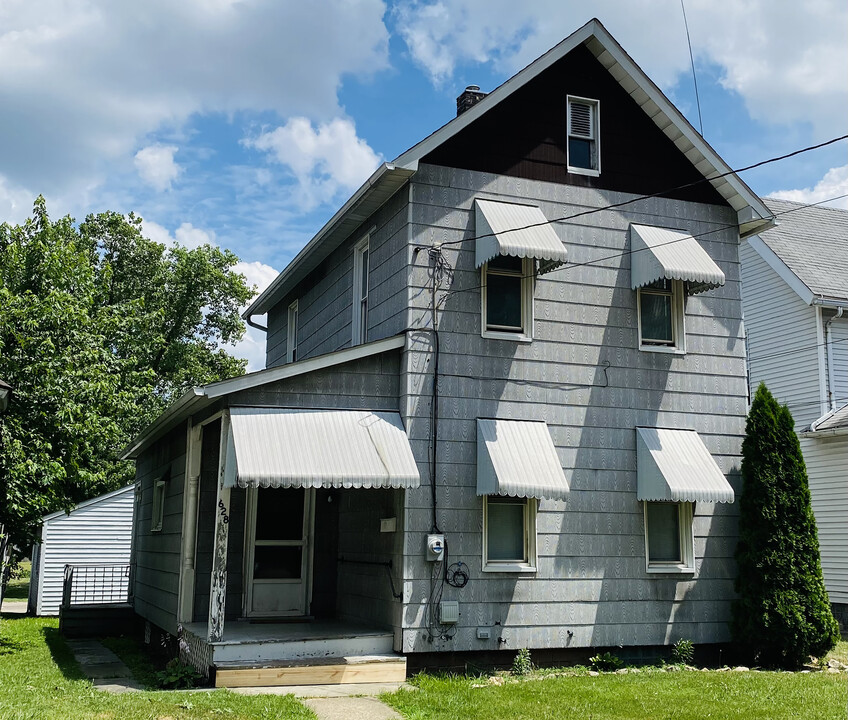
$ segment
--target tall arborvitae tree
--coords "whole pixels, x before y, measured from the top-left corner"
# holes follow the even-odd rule
[[[759,385],[748,416],[742,451],[742,474],[744,485],[740,500],[740,537],[736,555],[738,570],[732,627],[735,640],[752,661],[770,667],[798,667],[812,656],[821,657],[835,646],[839,636],[837,624],[832,614],[822,574],[816,525],[812,510],[806,470],[791,414],[786,406],[781,406],[763,383]]]

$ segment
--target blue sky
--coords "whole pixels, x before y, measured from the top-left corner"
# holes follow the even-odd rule
[[[454,116],[456,95],[469,83],[491,90],[595,15],[697,128],[698,121],[680,0],[538,0],[515,4],[514,0],[324,0],[312,3],[263,0],[148,0],[144,3],[116,3],[109,0],[0,0],[0,221],[21,222],[28,216],[35,195],[45,194],[52,216],[114,210],[140,213],[151,238],[190,245],[210,241],[233,250],[243,259],[240,268],[252,283],[264,287],[381,161],[392,159]],[[848,6],[842,0],[686,0],[706,138],[732,167],[740,167],[848,132]],[[816,202],[848,192],[848,147],[845,142],[743,175],[757,193]],[[237,349],[256,370],[262,365],[262,337],[253,332]]]

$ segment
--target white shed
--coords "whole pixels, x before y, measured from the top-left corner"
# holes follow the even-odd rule
[[[100,594],[106,597],[123,594],[128,584],[127,573],[117,568],[130,564],[134,487],[132,485],[81,503],[68,513],[61,511],[45,516],[42,521],[41,542],[34,545],[32,556],[32,574],[28,607],[38,615],[58,615],[62,599],[65,565],[86,566],[113,566],[116,570],[98,578]]]

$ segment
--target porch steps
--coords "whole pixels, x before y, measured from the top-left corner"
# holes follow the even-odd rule
[[[215,668],[215,686],[228,688],[363,683],[382,683],[403,682],[406,678],[406,658],[396,654],[381,654],[341,657],[330,657],[254,665],[236,662],[217,662]]]

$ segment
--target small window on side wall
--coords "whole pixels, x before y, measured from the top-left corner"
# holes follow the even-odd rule
[[[367,342],[367,322],[369,278],[369,236],[366,236],[354,246],[353,271],[352,345],[358,345]]]
[[[641,288],[637,289],[637,303],[640,346],[641,350],[685,353],[684,290],[681,281],[663,279]]]
[[[162,530],[164,514],[164,505],[166,485],[166,477],[164,476],[154,482],[153,491],[152,516],[151,523],[151,532],[158,532]]]
[[[298,358],[297,351],[298,321],[298,301],[296,300],[288,307],[287,332],[287,363],[296,362]]]
[[[568,141],[567,154],[568,171],[572,173],[596,176],[600,175],[599,102],[595,100],[572,96],[567,96],[568,109],[567,128]]]
[[[483,570],[489,572],[536,572],[536,510],[537,502],[535,498],[518,498],[502,496],[483,496]]]
[[[694,560],[693,514],[692,503],[658,502],[644,502],[644,511],[646,546],[646,563],[648,572],[667,573],[690,573],[695,571]]]
[[[528,340],[532,337],[533,311],[533,260],[509,256],[496,256],[482,266],[482,314],[483,336],[503,339]]]

